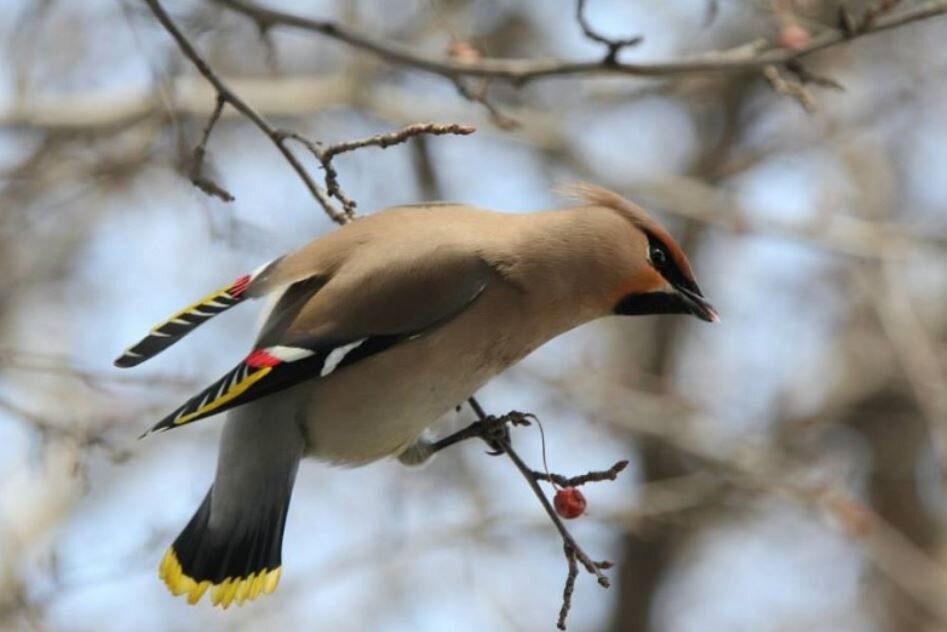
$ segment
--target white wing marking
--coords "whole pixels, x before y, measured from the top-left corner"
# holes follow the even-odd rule
[[[332,373],[347,355],[350,352],[365,342],[368,338],[364,338],[353,342],[333,349],[328,355],[324,363],[319,377],[324,377]]]

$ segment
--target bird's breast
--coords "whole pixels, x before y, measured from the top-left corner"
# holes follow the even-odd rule
[[[467,310],[450,321],[416,338],[402,343],[311,383],[301,413],[310,455],[338,463],[359,464],[396,454],[415,441],[422,431],[455,406],[461,404],[487,381],[520,359],[544,340],[513,291],[486,292]]]

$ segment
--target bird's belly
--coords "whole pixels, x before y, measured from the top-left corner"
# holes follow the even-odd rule
[[[447,354],[437,334],[402,344],[358,363],[359,370],[344,369],[312,384],[305,409],[303,421],[308,441],[308,455],[336,463],[358,465],[399,453],[418,438],[423,431],[449,410],[462,403],[488,380],[524,355],[510,348],[508,341],[494,337],[488,341],[473,341],[458,348],[455,339],[452,353]]]

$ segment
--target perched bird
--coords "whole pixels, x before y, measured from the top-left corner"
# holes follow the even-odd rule
[[[605,189],[583,184],[576,190],[581,206],[514,216],[452,203],[394,207],[357,220],[267,264],[166,320],[115,361],[128,368],[156,355],[217,314],[249,298],[282,292],[248,355],[235,368],[156,424],[149,432],[167,431],[232,408],[223,430],[215,480],[198,510],[165,555],[159,573],[171,592],[195,604],[209,588],[212,602],[225,608],[273,591],[280,577],[282,538],[298,463],[304,455],[338,464],[357,465],[394,455],[413,461],[426,455],[421,433],[442,415],[472,395],[484,383],[550,339],[581,324],[604,316],[681,313],[716,322],[717,314],[701,293],[685,255],[666,231],[636,205]]]

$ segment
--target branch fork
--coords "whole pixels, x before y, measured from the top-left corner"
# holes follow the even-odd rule
[[[629,38],[619,39],[615,39],[604,36],[594,29],[588,21],[585,15],[585,8],[586,0],[577,0],[576,7],[575,17],[586,38],[606,46],[608,50],[602,61],[603,66],[617,65],[618,61],[617,57],[622,49],[639,45],[643,40],[643,36],[637,35]]]

